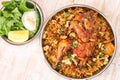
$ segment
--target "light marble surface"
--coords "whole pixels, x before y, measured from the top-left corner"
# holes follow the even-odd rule
[[[67,80],[63,78],[62,78],[52,71],[51,70],[45,62],[44,59],[43,55],[41,52],[39,39],[39,35],[36,39],[29,43],[24,45],[19,46],[15,46],[10,44],[6,42],[1,38],[0,39],[0,80]],[[46,20],[50,15],[52,13],[56,10],[66,5],[73,4],[86,4],[92,6],[96,8],[105,14],[111,23],[114,29],[115,29],[117,40],[117,48],[116,55],[112,63],[108,69],[105,72],[98,76],[92,79],[93,80],[120,80],[120,42],[120,4],[120,0],[33,0],[38,3],[42,9],[44,14],[44,18],[46,22]],[[0,8],[2,7],[1,2],[4,0],[0,0]]]

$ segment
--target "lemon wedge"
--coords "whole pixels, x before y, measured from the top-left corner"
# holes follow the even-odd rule
[[[10,31],[8,34],[8,39],[14,42],[23,42],[29,39],[29,31],[27,30],[18,30],[16,31]]]

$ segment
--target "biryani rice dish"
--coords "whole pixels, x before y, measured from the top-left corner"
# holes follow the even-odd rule
[[[45,27],[42,37],[42,45],[44,54],[51,67],[59,73],[65,76],[73,78],[86,78],[92,76],[97,73],[101,71],[109,62],[113,54],[114,50],[114,44],[115,46],[114,40],[114,36],[111,28],[109,24],[102,15],[101,15],[97,12],[91,9],[83,7],[72,7],[63,10],[54,15],[48,22]]]

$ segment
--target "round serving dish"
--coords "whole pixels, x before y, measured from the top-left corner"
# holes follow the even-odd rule
[[[10,40],[5,36],[2,36],[3,39],[7,42],[14,45],[21,45],[31,42],[33,40],[39,35],[43,25],[44,20],[43,13],[41,8],[37,3],[32,0],[27,0],[27,4],[29,7],[29,4],[32,4],[32,6],[36,6],[37,9],[39,14],[38,13],[40,21],[39,24],[39,26],[37,31],[32,38],[31,38],[26,41],[18,43],[19,42],[14,42]],[[4,10],[4,7],[1,9]]]
[[[48,65],[52,71],[53,71],[60,76],[65,78],[68,79],[73,79],[80,80],[84,79],[88,80],[97,76],[104,72],[110,65],[112,62],[114,58],[116,51],[116,39],[115,32],[111,24],[108,20],[104,14],[95,8],[87,5],[79,4],[72,4],[74,5],[69,5],[61,8],[56,11],[48,18],[43,27],[41,32],[40,39],[40,49],[41,49],[44,56],[45,61]],[[99,70],[101,71],[89,77],[83,78],[74,78],[68,77],[59,73],[54,69],[52,68],[45,55],[43,49],[43,44],[42,46],[43,42],[43,41],[42,37],[46,26],[50,19],[58,13],[63,10],[67,9],[68,8],[72,8],[73,7],[83,7],[93,10],[97,12],[103,17],[104,17],[104,18],[107,22],[111,28],[114,36],[114,46],[115,46],[113,54],[110,60],[106,66],[101,70]]]

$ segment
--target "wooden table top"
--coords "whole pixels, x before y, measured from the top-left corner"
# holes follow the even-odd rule
[[[36,39],[29,43],[24,45],[18,46],[12,45],[8,43],[1,38],[0,39],[0,80],[67,80],[63,78],[62,78],[52,71],[51,70],[45,62],[44,59],[43,55],[41,52],[39,39],[39,35]],[[92,79],[93,80],[120,80],[120,45],[120,9],[119,4],[120,6],[120,0],[33,0],[39,4],[43,11],[45,22],[50,15],[52,13],[56,10],[66,5],[73,4],[86,4],[92,6],[96,8],[105,14],[111,23],[114,29],[115,29],[117,40],[117,48],[116,55],[112,63],[108,69],[105,72],[98,76]],[[0,8],[2,7],[1,2],[4,0],[0,0]]]

